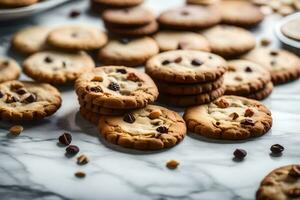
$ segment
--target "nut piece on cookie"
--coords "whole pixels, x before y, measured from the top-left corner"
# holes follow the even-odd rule
[[[176,145],[185,137],[186,133],[186,128],[185,123],[181,116],[177,113],[166,108],[158,106],[152,105],[148,105],[147,107],[140,109],[135,110],[122,116],[101,116],[98,127],[101,135],[109,142],[127,148],[142,150],[157,150],[165,148],[169,148]],[[162,113],[157,117],[152,119],[148,116],[153,112]]]

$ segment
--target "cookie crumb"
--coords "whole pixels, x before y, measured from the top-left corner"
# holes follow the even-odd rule
[[[77,178],[83,178],[87,175],[83,172],[79,171],[74,174]]]
[[[166,163],[166,167],[170,169],[176,169],[178,167],[179,163],[179,162],[175,160],[171,160]]]
[[[82,156],[81,154],[78,158],[77,156],[77,164],[82,165],[84,165],[88,163],[89,162],[89,158],[86,156],[82,154]]]
[[[271,43],[272,42],[271,39],[267,38],[262,38],[260,42],[261,44],[261,46],[269,46]]]
[[[19,136],[20,134],[23,130],[24,129],[23,126],[19,125],[16,125],[12,126],[9,130],[10,134],[14,136]]]
[[[69,15],[71,18],[75,18],[81,15],[81,12],[77,10],[72,10]]]

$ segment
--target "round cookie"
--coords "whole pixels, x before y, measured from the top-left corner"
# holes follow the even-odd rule
[[[154,56],[147,61],[145,69],[147,74],[156,79],[168,82],[189,84],[187,83],[197,83],[214,81],[222,76],[226,72],[227,68],[227,64],[225,60],[219,56],[211,53],[199,51],[189,50],[178,50],[172,51],[164,52]]]
[[[160,49],[160,51],[167,51],[179,49],[192,50],[197,50],[208,51],[208,53],[211,49],[210,46],[208,42],[202,35],[192,32],[182,31],[183,32],[177,31],[161,31],[154,35],[154,39],[155,39]]]
[[[239,27],[224,25],[218,25],[216,26],[211,28],[203,32],[204,37],[207,39],[212,50],[212,52],[225,57],[232,57],[240,55],[247,52],[255,47],[256,42],[254,37],[251,32]]]
[[[27,28],[23,29],[15,34],[12,40],[12,44],[15,50],[16,50],[24,54],[31,54],[44,50],[46,45],[46,39],[50,30],[51,29],[47,27],[37,26]]]
[[[271,74],[272,80],[272,81],[276,86],[276,84],[280,84],[288,82],[298,78],[300,75],[300,61],[299,57],[292,53],[285,50],[280,49],[258,48],[253,50],[244,56],[243,57],[244,59],[249,60],[253,62],[255,62],[269,70]]]
[[[270,80],[270,82],[266,84],[266,86],[262,89],[254,93],[250,94],[245,97],[258,100],[262,100],[266,98],[272,93],[273,89],[273,84]]]
[[[72,83],[83,73],[91,70],[95,67],[95,63],[89,55],[84,52],[70,53],[59,52],[53,51],[45,51],[43,52],[35,53],[26,59],[23,63],[23,69],[24,73],[33,79],[39,82],[44,82],[54,84],[67,84]]]
[[[110,32],[117,35],[132,37],[139,37],[153,34],[154,33],[158,30],[158,24],[155,20],[147,24],[142,26],[128,27],[121,27],[111,24],[106,23],[105,25],[109,32]]]
[[[162,81],[156,80],[155,81],[157,84],[159,91],[165,94],[178,95],[191,95],[207,93],[211,91],[221,87],[223,84],[224,78],[222,77],[212,82],[207,82],[199,84],[176,84]]]
[[[151,57],[159,52],[159,49],[156,43],[152,38],[148,37],[141,37],[143,38],[129,39],[124,38],[119,40],[110,40],[107,45],[100,50],[98,55],[100,62],[108,65],[113,64],[111,65],[116,65],[137,66],[142,65]]]
[[[256,194],[256,200],[264,200],[268,199],[277,200],[284,200],[295,199],[295,200],[300,198],[300,165],[298,164],[292,164],[294,165],[289,165],[278,168],[274,170],[265,177],[261,183],[259,188]]]
[[[4,57],[0,58],[0,83],[3,82],[11,80],[14,80],[19,78],[21,71],[21,69],[19,65],[15,60],[8,58],[2,58]]]
[[[192,5],[186,5],[188,6],[168,10],[160,14],[158,21],[162,27],[171,29],[192,30],[196,30],[206,28],[214,25],[219,23],[221,19],[220,13],[218,7],[213,5],[208,6]]]
[[[102,15],[103,20],[107,23],[112,24],[119,26],[140,26],[148,24],[155,20],[155,16],[154,13],[147,9],[142,7],[132,7],[134,8],[116,9],[109,9],[104,11]]]
[[[224,94],[225,90],[225,88],[224,87],[220,87],[207,93],[205,93],[194,95],[160,95],[160,99],[164,102],[169,104],[172,105],[180,107],[185,107],[189,106],[205,104],[210,102],[220,97]]]
[[[59,91],[51,85],[31,82],[19,81],[8,81],[0,84],[0,120],[14,121],[37,120],[44,118],[53,114],[60,108],[61,104],[61,99]]]
[[[133,7],[138,5],[144,2],[142,1],[144,0],[92,0],[94,3],[110,7],[116,7],[120,8],[127,7]]]
[[[121,116],[112,117],[110,116],[101,116],[99,123],[99,129],[101,134],[108,142],[119,145],[123,147],[141,150],[157,150],[165,148],[169,148],[176,145],[185,137],[186,133],[186,128],[185,123],[181,116],[177,113],[166,108],[158,106],[153,105],[149,105],[142,109],[135,110],[131,112]]]
[[[272,125],[272,121],[271,112],[260,102],[242,97],[234,96],[223,96],[218,99],[208,104],[199,106],[191,107],[186,110],[184,114],[184,118],[190,131],[205,137],[219,139],[240,140],[263,135],[268,132]]]
[[[300,33],[299,29],[300,25],[300,19],[299,17],[295,19],[294,19],[290,21],[289,21],[282,26],[281,29],[282,33],[286,36],[292,39],[300,41]]]
[[[98,125],[99,120],[100,116],[99,114],[92,112],[82,107],[81,106],[79,111],[82,117],[88,121],[95,125]]]
[[[158,91],[156,86],[150,77],[143,73],[135,69],[121,66],[106,66],[97,68],[92,71],[84,73],[76,80],[75,89],[78,97],[86,101],[102,107],[108,108],[119,109],[132,109],[145,107],[146,105],[155,101],[158,95]]]
[[[12,7],[12,8],[16,7],[20,7],[29,6],[38,2],[38,0],[12,0],[14,1],[10,0],[0,0],[0,7]]]
[[[221,1],[220,5],[221,9],[222,22],[228,24],[236,25],[241,26],[253,26],[259,24],[264,18],[264,16],[260,9],[248,1],[234,0],[227,0],[225,1]]]
[[[67,25],[65,26],[59,27],[55,29],[50,32],[47,38],[47,42],[51,45],[57,48],[70,51],[89,50],[99,49],[101,47],[107,42],[107,35],[96,28],[90,26],[80,25]]]
[[[187,5],[188,4],[203,5],[208,5],[215,4],[220,2],[220,0],[186,0]]]
[[[232,61],[228,61],[228,71],[225,73],[224,78],[224,82],[226,89],[226,90],[225,94],[232,95],[242,96],[247,95],[251,93],[254,93],[264,88],[271,80],[271,76],[268,70],[253,62],[245,60],[230,60]]]

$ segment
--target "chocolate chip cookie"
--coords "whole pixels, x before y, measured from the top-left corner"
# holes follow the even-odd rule
[[[84,72],[92,70],[95,66],[94,62],[90,56],[84,52],[71,53],[67,53],[55,51],[45,51],[43,52],[35,53],[28,58],[24,61],[23,66],[24,73],[35,80],[39,82],[44,82],[54,84],[67,84],[72,83]]]
[[[102,107],[108,108],[119,109],[132,109],[145,107],[146,105],[155,101],[158,95],[158,90],[156,86],[150,77],[143,73],[135,69],[121,66],[106,66],[97,68],[90,72],[83,73],[76,81],[75,88],[78,97],[86,101]]]
[[[300,198],[300,165],[298,164],[292,164],[294,165],[289,165],[278,168],[274,170],[265,177],[261,183],[259,188],[256,194],[256,199],[259,200],[264,200],[268,199],[277,200],[284,200],[295,199],[295,200]]]
[[[274,87],[272,82],[271,81],[265,85],[265,87],[253,93],[246,95],[247,99],[248,98],[259,100],[262,100],[268,97],[272,92],[273,91],[273,87]]]
[[[119,145],[123,147],[141,150],[157,150],[165,148],[169,148],[176,145],[185,137],[186,133],[186,128],[185,123],[181,116],[177,113],[166,108],[158,106],[153,105],[149,105],[142,109],[135,110],[131,112],[127,113],[122,116],[101,116],[99,123],[99,129],[101,134],[108,142]]]
[[[156,79],[168,82],[179,83],[201,83],[205,82],[214,81],[222,76],[226,72],[227,68],[227,64],[225,60],[219,56],[211,53],[199,51],[189,50],[178,50],[172,51],[164,52],[154,56],[147,61],[145,69],[147,74]]]
[[[190,131],[208,138],[236,140],[240,140],[263,135],[268,132],[272,125],[272,121],[271,112],[260,102],[242,97],[234,96],[222,96],[213,102],[203,105],[188,108],[185,112],[184,118]]]
[[[52,86],[48,84],[20,81],[8,81],[0,84],[0,120],[14,121],[33,120],[38,120],[44,118],[53,114],[60,108],[61,104],[61,99],[60,94],[58,90]]]
[[[0,83],[3,82],[7,81],[12,80],[18,79],[19,75],[20,77],[21,69],[19,65],[15,60],[9,58],[5,58],[3,57],[1,58],[0,59]]]

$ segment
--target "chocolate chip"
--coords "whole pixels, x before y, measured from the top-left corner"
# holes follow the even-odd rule
[[[216,124],[218,127],[221,123],[220,122],[216,122]]]
[[[234,112],[232,113],[228,116],[232,118],[232,120],[233,120],[237,119],[239,116],[236,112]]]
[[[24,101],[29,102],[27,103],[32,103],[36,101],[36,95],[32,94],[29,94],[31,95],[27,95],[29,96],[25,98]]]
[[[249,125],[254,126],[255,124],[252,119],[243,119],[240,123],[243,125]]]
[[[124,121],[128,123],[134,123],[135,122],[135,118],[131,113],[127,113],[129,114],[124,115],[123,120]]]
[[[180,63],[182,61],[182,57],[178,57],[173,61],[176,63]]]
[[[52,63],[53,62],[52,58],[51,58],[47,56],[48,57],[45,57],[44,61],[47,63]]]
[[[242,149],[236,149],[233,154],[235,158],[235,159],[239,160],[243,160],[246,156],[247,154],[246,150]]]
[[[73,33],[70,35],[75,38],[79,35],[78,34],[74,32],[75,33]]]
[[[60,143],[61,144],[62,144],[66,146],[70,144],[72,140],[72,138],[71,134],[67,133],[62,134],[61,137],[60,135],[58,139]]]
[[[289,190],[288,189],[287,195],[288,193],[288,196],[293,198],[300,197],[300,188],[293,188]]]
[[[83,178],[87,175],[83,172],[79,171],[78,173],[77,171],[74,175],[78,178]]]
[[[213,56],[210,55],[208,58],[211,59],[213,59]]]
[[[93,92],[97,93],[102,92],[102,88],[99,86],[93,86],[95,87],[91,87],[90,90],[92,92]]]
[[[179,49],[187,49],[185,48],[189,45],[185,42],[179,42],[177,48],[177,49],[181,50]]]
[[[169,60],[164,60],[162,63],[162,65],[167,65],[171,63]]]
[[[113,91],[119,91],[120,89],[120,87],[118,83],[112,82],[108,85],[108,89],[109,89]]]
[[[276,61],[274,60],[273,60],[269,63],[273,66],[276,65]]]
[[[292,166],[292,167],[289,173],[289,176],[291,176],[295,178],[300,178],[300,166],[296,165]]]
[[[4,94],[1,90],[0,93],[0,98],[4,97]]]
[[[199,66],[203,64],[203,62],[201,60],[197,59],[193,59],[191,63],[191,64],[195,66]]]
[[[284,147],[279,144],[275,144],[273,145],[272,145],[270,149],[273,154],[279,154],[283,152],[284,151]]]
[[[9,61],[7,60],[6,60],[1,63],[1,64],[6,67],[9,65]]]
[[[67,154],[73,156],[71,155],[76,155],[79,151],[79,147],[78,147],[75,145],[71,145],[66,148],[66,152]]]
[[[130,39],[126,38],[122,38],[118,41],[123,44],[128,44],[130,41]]]
[[[159,126],[156,130],[157,132],[162,133],[167,133],[168,132],[168,128],[164,126]]]
[[[248,65],[245,69],[245,72],[252,72],[252,70]]]
[[[77,10],[72,10],[69,15],[71,18],[75,18],[79,16],[80,16],[81,12]]]
[[[276,51],[270,51],[270,55],[275,56],[279,55],[278,54],[278,52]]]
[[[8,96],[6,100],[6,103],[12,103],[20,101],[19,100],[19,98],[15,96]]]
[[[27,92],[25,88],[21,88],[16,91],[17,94],[22,95],[26,93]]]
[[[66,68],[66,62],[64,60],[62,63],[63,68]]]
[[[245,110],[244,118],[245,117],[252,117],[254,115],[254,111],[251,109],[249,108]]]
[[[127,80],[130,80],[136,82],[140,80],[140,78],[134,73],[129,73],[127,77]]]
[[[182,11],[181,14],[182,15],[187,16],[185,15],[189,15],[189,12],[187,11]]]
[[[125,74],[127,73],[127,70],[125,69],[118,69],[116,70],[118,73]]]

